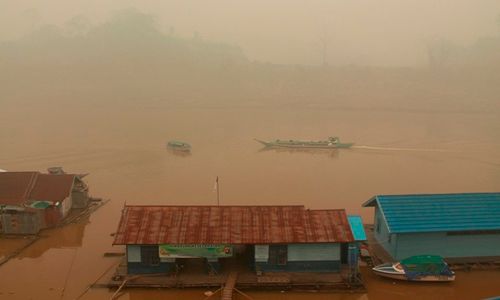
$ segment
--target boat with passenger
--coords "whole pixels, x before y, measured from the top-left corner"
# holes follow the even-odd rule
[[[394,263],[387,263],[376,266],[372,269],[374,273],[380,276],[394,279],[410,281],[442,282],[455,281],[455,272],[450,269],[448,265],[441,256],[431,255],[420,255],[418,256],[413,256]]]
[[[355,144],[353,143],[342,143],[338,137],[330,137],[326,140],[322,141],[313,141],[295,140],[289,139],[291,140],[283,140],[277,139],[273,141],[269,141],[269,142],[256,139],[255,140],[260,143],[267,147],[295,148],[304,149],[330,149],[345,148],[349,148]]]

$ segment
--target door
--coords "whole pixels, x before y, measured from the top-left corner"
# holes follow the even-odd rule
[[[340,250],[341,264],[347,264],[348,262],[348,248],[349,244],[347,243],[342,243],[341,246]]]
[[[287,255],[288,253],[287,249],[288,249],[287,245],[270,245],[269,248],[269,264],[280,265],[286,265],[287,263]]]

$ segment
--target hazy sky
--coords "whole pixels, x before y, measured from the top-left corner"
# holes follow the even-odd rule
[[[500,29],[495,21],[500,13],[500,0],[265,0],[240,1],[236,0],[182,0],[178,1],[160,0],[23,0],[0,0],[0,40],[12,39],[41,24],[48,23],[60,25],[76,15],[85,15],[94,23],[104,22],[114,11],[126,8],[135,8],[143,12],[156,15],[160,27],[166,31],[173,26],[177,35],[189,37],[198,32],[203,38],[239,45],[250,59],[278,63],[320,64],[322,60],[322,38],[327,40],[327,59],[330,64],[411,65],[424,63],[426,59],[425,42],[437,37],[443,37],[463,46],[471,43],[478,37],[499,34]]]

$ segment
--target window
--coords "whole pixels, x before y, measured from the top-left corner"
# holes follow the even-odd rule
[[[380,233],[380,219],[377,219],[376,230],[377,233]]]
[[[141,262],[144,264],[152,266],[158,266],[160,263],[159,253],[159,249],[157,245],[151,246],[147,245],[149,246],[141,246]]]
[[[269,264],[280,265],[286,265],[287,263],[287,245],[270,245],[269,248],[269,258],[268,260]]]

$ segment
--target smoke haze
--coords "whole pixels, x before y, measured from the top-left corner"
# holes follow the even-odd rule
[[[45,170],[53,165],[86,177],[92,195],[113,201],[80,222],[42,233],[44,237],[0,268],[0,299],[78,299],[109,299],[115,291],[105,288],[88,288],[102,278],[101,287],[114,275],[113,258],[102,254],[124,252],[125,248],[111,245],[124,204],[157,205],[215,205],[214,180],[220,178],[221,205],[304,205],[308,208],[340,208],[363,217],[364,224],[373,223],[374,211],[361,205],[375,195],[480,192],[499,192],[500,175],[500,0],[252,0],[169,1],[157,0],[0,0],[0,169],[15,171]],[[498,294],[499,271],[460,272],[455,284],[437,287],[396,284],[376,279],[369,269],[363,269],[367,294],[348,294],[248,292],[255,299],[331,299],[335,297],[348,300],[427,299],[485,298]],[[325,149],[318,151],[299,149],[263,149],[253,138],[265,140],[286,139],[323,140],[336,135],[345,143],[356,143],[349,149]],[[126,289],[127,299],[203,299],[203,290],[164,290]],[[166,151],[169,140],[181,140],[193,145],[190,154]],[[1,238],[0,259],[17,247],[14,239]]]
[[[500,2],[495,0],[457,0],[429,1],[368,0],[354,1],[342,0],[336,1],[316,0],[304,2],[295,0],[255,1],[232,1],[228,0],[206,1],[114,1],[110,0],[96,1],[23,1],[1,0],[0,5],[0,40],[16,39],[46,24],[61,26],[66,25],[74,18],[83,16],[90,24],[97,25],[107,21],[118,11],[132,7],[143,13],[153,15],[161,31],[185,38],[195,35],[205,39],[240,47],[250,60],[283,64],[297,64],[316,65],[326,63],[333,65],[411,66],[419,66],[428,64],[428,46],[438,40],[444,40],[457,47],[469,47],[483,37],[499,36],[500,30],[497,20],[500,13]]]

